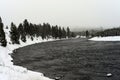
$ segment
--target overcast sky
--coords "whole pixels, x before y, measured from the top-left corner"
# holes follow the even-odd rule
[[[38,23],[48,22],[53,25],[69,26],[72,28],[94,28],[94,27],[98,28],[102,26],[105,27],[111,27],[120,26],[120,0],[0,0],[0,15],[2,18],[5,25],[11,25],[9,24],[13,21],[14,23],[18,25],[18,23],[22,22],[25,19],[27,19],[31,22],[39,24]]]

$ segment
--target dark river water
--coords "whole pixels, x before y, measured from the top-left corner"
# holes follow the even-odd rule
[[[17,49],[16,51],[17,52],[12,54],[14,64],[17,65],[22,66],[34,71],[40,72],[46,74],[44,75],[51,78],[60,77],[61,77],[60,80],[120,80],[120,42],[100,42],[90,41],[86,39],[68,39],[70,40],[65,40],[49,42],[41,43],[32,45]],[[109,77],[107,76],[105,76],[109,73],[110,73],[113,75]]]

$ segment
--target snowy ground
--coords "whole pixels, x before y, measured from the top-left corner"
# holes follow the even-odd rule
[[[41,37],[34,39],[34,41],[31,41],[27,36],[27,42],[25,43],[24,44],[21,40],[20,43],[22,44],[18,45],[15,45],[9,44],[10,42],[9,30],[7,30],[5,29],[6,36],[7,42],[8,40],[7,47],[1,47],[0,45],[0,80],[53,80],[46,77],[41,73],[35,72],[28,70],[25,68],[19,66],[13,65],[12,58],[11,59],[11,54],[13,50],[18,48],[21,47],[29,45],[36,43],[49,41],[53,41],[53,39],[46,40],[42,40]]]
[[[21,41],[20,40],[20,45],[14,44],[16,45],[8,44],[11,43],[10,41],[9,30],[6,30],[5,28],[6,38],[8,43],[7,42],[7,47],[1,47],[0,45],[0,80],[53,80],[51,79],[46,77],[41,73],[35,72],[28,70],[25,68],[19,66],[13,65],[12,59],[13,60],[11,57],[11,54],[13,50],[18,48],[21,47],[37,43],[49,41],[53,41],[53,39],[46,40],[42,40],[41,37],[37,38],[34,39],[34,41],[30,41],[32,40],[27,37],[27,41],[28,42],[24,43]],[[99,41],[120,41],[120,36],[115,36],[113,37],[95,37],[88,40]]]
[[[94,37],[88,40],[97,41],[120,41],[120,36],[109,36],[107,37]]]

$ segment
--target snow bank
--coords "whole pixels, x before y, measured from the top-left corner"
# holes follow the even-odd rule
[[[88,40],[97,41],[120,41],[120,36],[109,36],[107,37],[94,37]]]
[[[25,68],[18,66],[13,65],[13,63],[11,61],[12,59],[9,53],[8,47],[6,48],[0,46],[0,80],[52,80],[46,77],[43,77],[45,76],[41,73],[30,71]]]
[[[42,40],[41,37],[34,39],[34,41],[31,41],[27,36],[27,42],[25,43],[24,44],[21,40],[20,42],[21,44],[20,45],[14,44],[16,45],[9,44],[11,43],[10,39],[9,30],[7,30],[5,29],[6,36],[7,42],[8,40],[7,47],[1,47],[0,45],[0,80],[53,80],[46,77],[41,73],[35,72],[28,70],[25,68],[19,66],[13,65],[12,59],[10,55],[14,49],[28,45],[41,42],[49,41],[53,41],[53,39],[46,40]]]

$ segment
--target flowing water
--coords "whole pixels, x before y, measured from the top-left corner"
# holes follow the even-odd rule
[[[14,52],[13,55],[12,54],[14,64],[17,65],[25,67],[31,70],[44,73],[45,75],[46,76],[51,78],[60,77],[60,80],[120,80],[120,42],[100,42],[90,41],[86,39],[70,39],[68,40],[63,40],[50,42],[40,43],[32,45],[17,49],[15,54]],[[108,72],[112,74],[112,76],[107,76]]]

